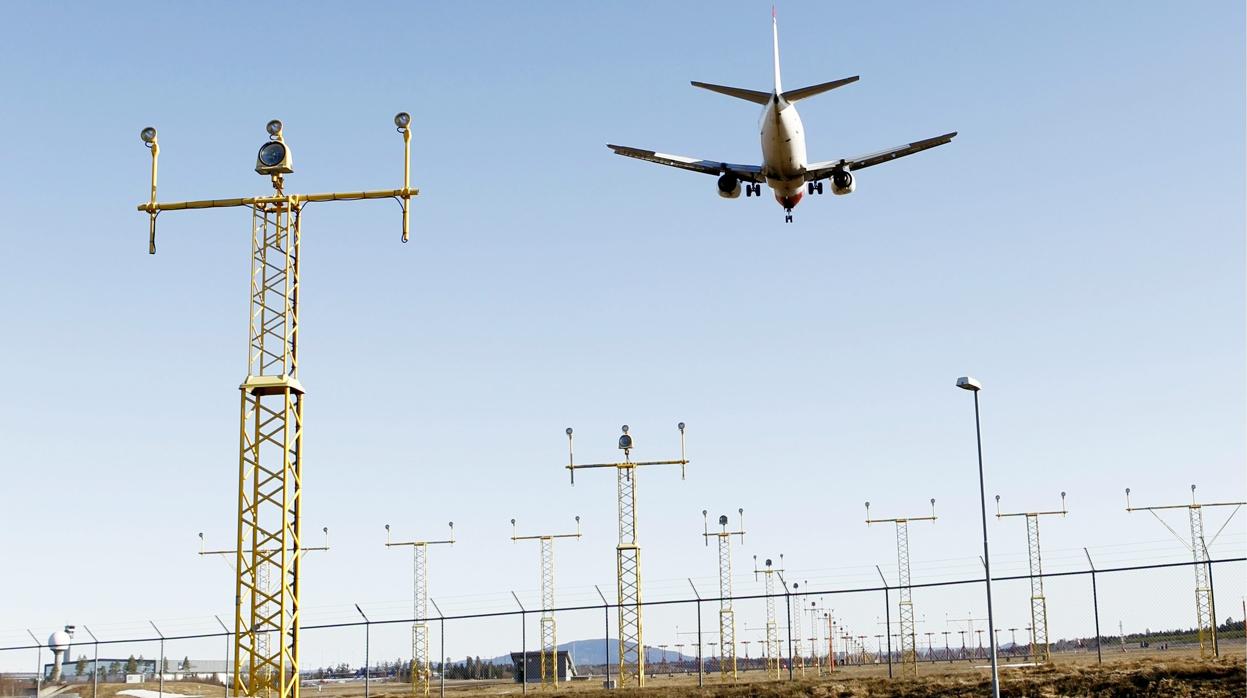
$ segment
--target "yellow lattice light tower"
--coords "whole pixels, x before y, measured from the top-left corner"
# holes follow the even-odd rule
[[[554,616],[555,602],[555,579],[554,540],[561,538],[581,539],[580,516],[575,516],[576,532],[572,534],[545,534],[520,536],[515,534],[516,519],[510,519],[513,531],[511,541],[530,540],[539,540],[541,558],[540,562],[541,582],[542,615],[540,621],[541,638],[540,671],[543,686],[553,689],[558,687],[558,667],[556,621]],[[527,669],[527,657],[523,657],[523,666]]]
[[[1061,495],[1062,508],[1058,511],[1043,511],[1008,513],[1000,513],[1000,496],[996,495],[997,517],[1026,517],[1031,593],[1030,610],[1032,622],[1031,627],[1031,656],[1038,662],[1051,662],[1046,607],[1046,600],[1043,588],[1042,568],[1039,533],[1039,517],[1047,515],[1059,515],[1063,517],[1068,513],[1065,504],[1066,493],[1062,490]]]
[[[745,532],[743,526],[743,508],[739,508],[740,530],[728,531],[728,516],[719,515],[718,522],[721,530],[713,533],[708,530],[708,511],[703,509],[704,528],[703,537],[707,547],[711,537],[717,538],[718,547],[720,612],[719,611],[719,629],[721,653],[719,664],[721,674],[723,678],[737,679],[737,664],[734,613],[732,603],[732,589],[731,536],[739,535],[743,545]]]
[[[567,466],[574,486],[574,470],[586,468],[613,468],[617,474],[618,533],[617,557],[619,686],[643,687],[645,683],[645,648],[643,643],[641,566],[637,519],[636,469],[643,466],[666,465],[681,465],[681,477],[688,462],[685,456],[685,424],[681,422],[677,425],[680,435],[680,460],[633,462],[629,459],[633,443],[627,424],[622,427],[622,434],[618,440],[618,448],[624,451],[625,462],[578,465],[574,463],[573,431],[570,427],[566,429],[569,447],[569,462]]]
[[[812,636],[806,639],[810,642],[810,658],[819,677],[823,674],[823,662],[820,656],[820,641],[825,637],[828,641],[828,647],[830,651],[830,639],[832,630],[830,617],[825,608],[820,605],[819,601],[811,600],[808,607],[803,608],[803,612],[810,614],[810,631]],[[834,669],[834,665],[829,654],[828,664]],[[820,632],[825,633],[824,637],[820,637]]]
[[[1195,572],[1195,600],[1197,616],[1197,625],[1201,654],[1203,658],[1219,656],[1215,615],[1215,602],[1210,577],[1208,545],[1212,543],[1241,507],[1247,503],[1242,501],[1228,502],[1198,503],[1195,498],[1196,485],[1191,484],[1191,504],[1142,507],[1131,507],[1130,488],[1126,488],[1127,512],[1148,511],[1192,552]],[[1225,522],[1210,541],[1205,541],[1203,514],[1204,508],[1234,506],[1235,508]],[[1190,543],[1186,541],[1155,512],[1168,509],[1188,509],[1190,530]]]
[[[299,697],[300,559],[305,548],[301,539],[301,498],[304,389],[298,378],[301,212],[306,203],[371,199],[397,199],[403,211],[402,240],[408,240],[409,203],[419,191],[410,187],[410,117],[404,111],[393,120],[404,141],[404,184],[402,189],[311,194],[288,194],[284,187],[284,175],[293,173],[291,153],[284,140],[281,121],[271,120],[266,128],[269,138],[258,150],[255,171],[270,178],[274,191],[268,196],[161,203],[156,200],[158,147],[156,128],[144,128],[139,135],[151,152],[150,200],[137,206],[149,215],[149,253],[155,254],[156,216],[165,211],[242,207],[252,209],[250,297],[247,376],[241,385],[239,481],[237,519],[234,670],[233,681],[235,695]],[[266,642],[271,633],[281,638],[275,647]]]
[[[917,675],[916,632],[911,590],[908,523],[912,521],[935,521],[935,499],[930,499],[931,512],[930,516],[881,519],[872,519],[869,512],[870,502],[866,502],[866,524],[894,522],[896,529],[898,568],[898,618],[900,629],[901,653],[901,673],[912,677]]]
[[[448,524],[450,531],[449,540],[418,540],[395,542],[390,541],[391,526],[386,523],[386,547],[411,547],[413,568],[413,598],[412,655],[410,675],[412,694],[416,696],[429,696],[431,681],[431,668],[429,652],[428,611],[428,562],[427,558],[428,546],[442,544],[453,545],[455,542],[453,521]]]
[[[806,666],[803,641],[801,637],[801,615],[803,608],[799,605],[794,608],[789,603],[788,614],[788,622],[791,629],[789,636],[791,645],[790,658],[790,677],[794,671],[804,678]],[[792,585],[792,592],[796,594],[802,583],[795,582]],[[782,573],[779,578],[784,581]]]
[[[781,652],[774,597],[774,575],[783,573],[783,554],[779,554],[781,567],[773,567],[773,561],[769,558],[765,559],[763,568],[757,568],[757,555],[753,556],[755,580],[758,574],[763,574],[764,583],[766,606],[765,650],[768,675],[772,678],[778,680],[781,672],[780,660]]]

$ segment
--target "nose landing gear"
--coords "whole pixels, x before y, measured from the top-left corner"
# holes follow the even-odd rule
[[[793,223],[792,209],[790,208],[786,208],[785,223]]]

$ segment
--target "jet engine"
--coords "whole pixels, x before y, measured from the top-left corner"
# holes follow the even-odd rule
[[[831,176],[832,184],[832,192],[836,195],[846,195],[855,191],[855,180],[850,172],[843,170],[838,170]]]
[[[741,191],[741,187],[740,180],[733,174],[729,173],[725,173],[718,178],[717,183],[718,192],[720,197],[730,199],[739,198]]]

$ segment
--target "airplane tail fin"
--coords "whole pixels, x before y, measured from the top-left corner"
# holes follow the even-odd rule
[[[774,89],[775,94],[782,94],[782,89],[780,67],[778,34],[776,12],[774,4],[772,10],[773,46]]]
[[[693,86],[763,105],[767,104],[771,96],[770,93],[747,89],[706,83],[695,81],[691,81]]]
[[[781,93],[784,99],[789,102],[793,102],[841,87],[859,80],[860,76],[853,76],[851,77],[792,90]]]

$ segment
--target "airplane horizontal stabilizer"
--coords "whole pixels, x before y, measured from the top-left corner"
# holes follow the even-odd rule
[[[787,91],[782,93],[782,97],[788,102],[793,102],[825,92],[858,81],[861,76],[854,76],[842,79]]]
[[[691,81],[693,86],[705,89],[752,102],[762,105],[766,105],[772,96],[771,93],[734,87],[711,84],[695,81]]]

